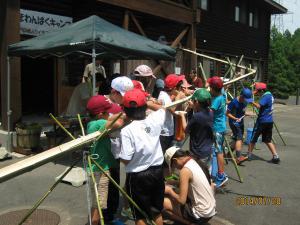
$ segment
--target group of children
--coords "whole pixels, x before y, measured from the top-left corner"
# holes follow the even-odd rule
[[[116,131],[112,134],[101,139],[91,147],[91,154],[106,172],[119,181],[119,169],[120,161],[125,164],[126,180],[125,188],[128,194],[146,214],[153,221],[158,225],[163,225],[162,211],[166,213],[173,219],[185,224],[195,223],[200,224],[205,223],[216,214],[216,202],[214,196],[214,187],[220,187],[225,184],[228,179],[224,171],[224,162],[223,145],[226,128],[226,114],[229,119],[229,123],[236,141],[235,147],[237,162],[241,163],[247,159],[241,152],[243,132],[243,119],[245,115],[245,110],[248,103],[259,109],[258,118],[249,148],[248,157],[251,157],[252,150],[259,135],[262,134],[262,138],[273,154],[273,162],[278,163],[279,159],[274,146],[271,142],[272,132],[272,122],[273,98],[270,92],[265,92],[267,87],[260,83],[256,83],[255,91],[263,96],[258,103],[253,102],[251,89],[243,89],[240,96],[233,100],[226,107],[226,99],[222,80],[216,76],[208,79],[207,84],[209,91],[205,88],[198,88],[192,91],[193,86],[189,85],[184,75],[169,74],[164,80],[156,79],[156,87],[160,91],[156,92],[157,99],[152,97],[146,90],[155,78],[151,69],[145,65],[141,65],[134,70],[134,81],[123,75],[112,80],[110,94],[106,96],[98,95],[91,97],[87,104],[87,108],[92,120],[88,123],[87,130],[90,133],[109,127],[118,113],[122,112],[123,116],[112,125],[113,129],[121,128],[120,132]],[[91,171],[96,174],[101,205],[104,210],[104,217],[106,221],[111,221],[118,207],[118,199],[110,200],[112,193],[116,193],[106,176],[98,171],[96,166],[92,165]],[[183,151],[174,141],[174,126],[180,119],[186,135],[190,136],[189,151]],[[131,211],[136,224],[141,225],[146,224],[146,216],[130,204]],[[217,156],[218,172],[214,178],[210,176],[209,169],[213,153]],[[98,224],[100,217],[97,207],[96,201],[93,201],[92,210],[92,225]],[[188,96],[192,95],[190,101],[183,106],[168,107],[172,102]],[[168,168],[171,175],[174,168],[179,176],[179,180],[165,180],[166,172]],[[182,112],[187,110],[187,115]]]

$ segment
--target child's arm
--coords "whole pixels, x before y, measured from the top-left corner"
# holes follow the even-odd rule
[[[125,114],[121,114],[123,115],[116,121],[115,122],[112,126],[113,127],[110,127],[112,123],[119,115],[120,114],[115,114],[111,116],[108,118],[105,128],[106,126],[106,130],[108,128],[113,129],[117,129],[123,126],[125,122],[126,118]]]
[[[179,193],[177,194],[171,187],[167,186],[166,185],[165,192],[167,194],[180,204],[183,205],[186,203],[188,192],[188,187],[190,179],[192,179],[192,174],[190,170],[186,168],[183,168],[180,172],[180,178]]]

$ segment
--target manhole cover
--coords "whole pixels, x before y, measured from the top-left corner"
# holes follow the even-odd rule
[[[59,215],[51,211],[42,209],[38,209],[22,224],[25,225],[58,225],[60,221],[60,219]],[[21,210],[9,212],[0,216],[0,225],[18,225],[23,218],[25,216],[29,209],[23,209],[25,210]]]

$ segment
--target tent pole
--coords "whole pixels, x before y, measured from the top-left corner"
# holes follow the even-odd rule
[[[92,62],[93,66],[92,71],[92,88],[93,92],[92,95],[96,95],[96,75],[95,77],[96,70],[95,72],[96,68],[96,60],[95,45],[92,50]]]
[[[8,133],[7,142],[7,150],[8,152],[12,152],[12,148],[11,131],[11,116],[12,112],[10,108],[11,94],[11,90],[10,81],[11,77],[10,64],[10,58],[11,57],[7,56],[7,129]]]

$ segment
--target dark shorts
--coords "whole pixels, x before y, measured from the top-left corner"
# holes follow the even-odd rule
[[[251,143],[256,143],[260,135],[262,135],[262,142],[269,143],[272,141],[272,136],[273,122],[269,123],[257,123],[255,127],[254,128],[251,140]]]
[[[149,218],[154,219],[160,214],[163,208],[164,194],[165,187],[162,166],[153,166],[144,171],[136,173],[127,173],[126,180],[126,189],[128,194],[143,211],[147,214]],[[130,205],[133,216],[135,220],[145,219],[145,216],[140,213],[131,203]]]
[[[207,222],[213,217],[205,218],[196,218],[192,215],[188,205],[186,204],[184,205],[182,205],[180,209],[181,211],[181,215],[186,219],[191,222],[199,225],[202,224],[207,224]]]
[[[229,122],[229,125],[233,133],[233,139],[236,140],[243,140],[244,128],[244,124],[235,123],[231,122]]]

